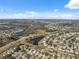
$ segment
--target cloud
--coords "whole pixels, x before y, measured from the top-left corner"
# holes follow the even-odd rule
[[[41,12],[29,11],[25,11],[25,13],[16,13],[12,14],[12,18],[27,18],[32,19],[36,19],[40,18],[41,19],[52,18],[56,18],[57,16],[58,15],[54,15],[53,12]],[[11,15],[10,14],[10,16],[11,16]]]
[[[55,12],[59,11],[59,9],[54,9],[54,13]]]
[[[54,12],[42,12],[28,11],[24,11],[26,12],[22,12],[18,13],[20,12],[16,13],[10,13],[6,14],[8,13],[4,14],[3,13],[1,14],[0,12],[0,18],[10,18],[15,19],[13,18],[22,19],[74,19],[79,18],[79,16],[77,17],[76,15],[72,14],[64,13],[56,12],[52,11]]]
[[[34,14],[39,14],[37,12],[33,11],[25,11],[25,13]]]
[[[62,14],[64,15],[60,15],[60,16],[65,18],[66,17],[70,18],[74,15],[68,14]]]
[[[27,11],[24,13],[15,13],[13,14],[14,18],[33,18],[38,14],[35,12],[31,11]]]
[[[63,19],[76,19],[74,15],[70,14],[60,14],[60,17]]]
[[[79,9],[79,0],[71,0],[68,2],[69,3],[65,5],[65,8],[75,9]]]

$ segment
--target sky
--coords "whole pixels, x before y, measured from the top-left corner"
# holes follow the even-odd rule
[[[79,0],[0,0],[0,17],[1,19],[4,18],[2,19],[6,18],[10,18],[15,19],[13,18],[27,19],[79,19]]]

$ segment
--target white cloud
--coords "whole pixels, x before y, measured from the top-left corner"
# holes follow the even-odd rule
[[[79,18],[78,16],[77,18],[77,16],[73,14],[63,13],[58,13],[57,11],[57,13],[53,11],[54,12],[40,12],[30,11],[26,11],[22,13],[12,13],[8,14],[10,13],[6,14],[8,13],[4,14],[0,14],[0,18],[13,18],[26,19],[74,19]]]
[[[57,16],[59,15],[53,15],[50,17],[55,18],[59,17]]]
[[[66,8],[75,9],[79,9],[79,0],[71,0],[68,2],[69,3],[65,5]]]
[[[31,11],[27,11],[24,13],[35,14],[39,14],[37,12]]]
[[[62,14],[59,16],[63,19],[72,19],[76,17],[71,14]]]
[[[59,9],[54,9],[54,13],[55,12],[59,11]]]
[[[59,16],[63,17],[72,17],[72,15],[70,14],[64,14]]]
[[[12,14],[13,16],[13,18],[35,18],[38,13],[36,12],[31,11],[27,11],[24,13],[16,13]]]

